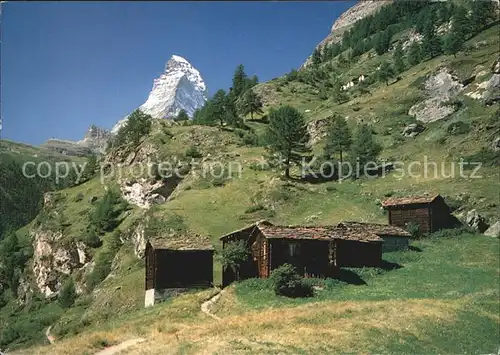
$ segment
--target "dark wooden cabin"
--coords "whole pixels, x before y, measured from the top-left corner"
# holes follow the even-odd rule
[[[411,236],[406,230],[396,226],[384,224],[368,223],[348,221],[338,223],[337,227],[344,228],[360,233],[369,232],[367,233],[372,233],[383,239],[383,252],[387,252],[392,251],[406,249],[409,247],[409,240]]]
[[[161,290],[171,288],[194,288],[211,287],[213,283],[213,248],[208,239],[200,236],[179,236],[175,238],[149,240],[146,245],[145,258],[146,269],[145,272],[145,290]]]
[[[243,279],[255,277],[266,278],[270,276],[271,271],[286,263],[293,264],[304,277],[324,277],[335,276],[340,267],[355,267],[378,266],[381,262],[383,240],[376,235],[368,232],[359,233],[333,226],[325,227],[295,226],[278,226],[265,221],[261,221],[252,225],[231,233],[220,238],[224,248],[230,243],[239,240],[244,240],[251,253],[246,261],[240,265],[237,276],[231,268],[223,269],[223,287],[238,279]]]
[[[439,195],[412,197],[402,198],[391,198],[383,201],[382,206],[388,210],[388,223],[405,229],[410,222],[417,223],[420,227],[420,232],[425,233],[433,232],[444,228],[448,228],[452,226],[454,220],[450,213],[450,209],[446,204],[443,198]]]

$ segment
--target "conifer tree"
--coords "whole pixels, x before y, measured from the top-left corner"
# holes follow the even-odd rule
[[[378,55],[381,55],[387,52],[390,46],[391,40],[391,33],[387,30],[383,30],[385,31],[380,32],[374,37],[374,41],[373,46],[375,50]]]
[[[244,94],[243,98],[239,103],[239,109],[240,113],[244,116],[251,115],[252,121],[254,113],[260,114],[264,112],[262,110],[263,104],[259,97],[254,91],[250,89]]]
[[[389,79],[393,77],[394,75],[394,69],[390,63],[386,61],[382,62],[378,71],[377,72],[377,76],[379,80],[380,81],[385,82],[386,85],[388,85]]]
[[[319,48],[315,48],[315,49],[312,55],[312,62],[314,65],[318,65],[322,62],[322,58],[321,51]]]
[[[189,117],[187,113],[183,108],[175,118],[175,121],[185,121],[189,120]]]
[[[352,144],[351,157],[353,164],[358,162],[361,169],[369,162],[375,162],[378,156],[382,150],[382,147],[374,140],[371,128],[364,124],[362,124],[358,129],[356,133]]]
[[[211,113],[215,119],[213,120],[218,120],[221,126],[224,124],[226,116],[226,106],[229,99],[227,96],[225,90],[219,89],[212,98],[211,103]]]
[[[310,158],[309,135],[304,118],[301,113],[294,108],[289,106],[282,106],[277,109],[271,110],[269,117],[269,124],[266,132],[267,150],[273,155],[277,155],[278,163],[284,165],[285,177],[290,178],[290,168],[292,163],[298,164],[304,158]]]
[[[393,56],[394,68],[396,74],[398,74],[402,73],[405,69],[405,64],[403,58],[404,57],[402,48],[401,43],[399,41],[394,50]]]
[[[233,76],[232,87],[231,95],[232,95],[234,99],[236,99],[242,95],[246,90],[248,87],[248,79],[246,74],[244,68],[243,64],[240,64],[236,69]]]
[[[420,44],[416,41],[414,41],[409,47],[407,56],[407,60],[410,66],[414,66],[420,63],[422,59],[421,56],[421,48]]]
[[[423,33],[423,38],[421,50],[422,50],[422,57],[427,59],[431,59],[441,54],[441,41],[436,32],[435,27],[436,19],[436,15],[434,11],[431,11],[425,25]]]
[[[457,52],[461,50],[468,37],[471,30],[470,22],[467,16],[467,10],[461,6],[456,6],[453,15],[452,22],[452,26],[450,32],[444,37],[443,44],[443,51],[447,54],[451,54],[456,55]]]
[[[328,129],[324,154],[327,158],[331,158],[334,154],[338,153],[340,162],[341,164],[343,161],[343,153],[349,150],[351,145],[352,141],[351,133],[347,124],[345,120],[337,116],[332,121]]]
[[[495,16],[496,12],[495,6],[493,1],[480,1],[476,0],[471,2],[471,17],[470,22],[472,29],[475,33],[479,32],[482,28],[498,16]]]
[[[76,296],[76,291],[74,283],[72,279],[73,278],[68,278],[63,285],[59,293],[58,298],[58,302],[62,308],[68,308],[72,306],[75,300]]]
[[[132,142],[133,145],[137,146],[139,143],[141,138],[148,134],[151,130],[152,118],[151,116],[142,112],[141,110],[137,109],[129,116],[126,123],[118,132],[115,144],[116,147],[123,144],[126,142]]]

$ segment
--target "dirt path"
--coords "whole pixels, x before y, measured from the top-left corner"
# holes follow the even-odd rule
[[[50,334],[50,333],[52,326],[49,326],[46,331],[45,333],[46,337],[50,344],[53,344],[55,341],[55,337],[51,335]]]
[[[208,300],[201,305],[201,311],[211,317],[217,320],[221,320],[221,318],[217,316],[210,311],[210,307],[216,303],[217,303],[220,298],[224,292],[224,290],[220,290],[220,291]]]
[[[93,355],[110,355],[117,354],[121,351],[127,349],[127,348],[143,342],[147,340],[143,338],[136,338],[134,339],[130,339],[123,342],[117,345],[109,347],[98,352]]]

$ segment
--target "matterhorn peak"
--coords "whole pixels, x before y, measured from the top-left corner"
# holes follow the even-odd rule
[[[196,109],[201,108],[207,100],[207,89],[202,77],[198,70],[191,65],[189,61],[182,57],[177,55],[173,55],[166,64],[164,72],[153,82],[153,87],[145,103],[139,107],[141,111],[152,116],[153,118],[164,119],[171,119],[178,115],[182,109],[192,118]],[[117,123],[112,129],[112,133],[115,133],[126,123],[126,118]]]

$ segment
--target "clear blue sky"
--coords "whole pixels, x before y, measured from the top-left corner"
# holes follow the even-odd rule
[[[317,43],[327,35],[335,19],[355,2],[340,2],[90,2],[86,3],[58,2],[10,2],[2,4],[2,29],[1,67],[3,138],[37,145],[52,137],[75,140],[81,139],[91,123],[108,128],[145,101],[156,77],[160,75],[166,62],[173,53],[186,58],[201,72],[211,95],[219,88],[228,89],[231,84],[232,73],[238,64],[244,64],[248,75],[257,74],[261,82],[280,76],[301,64],[312,51]]]

